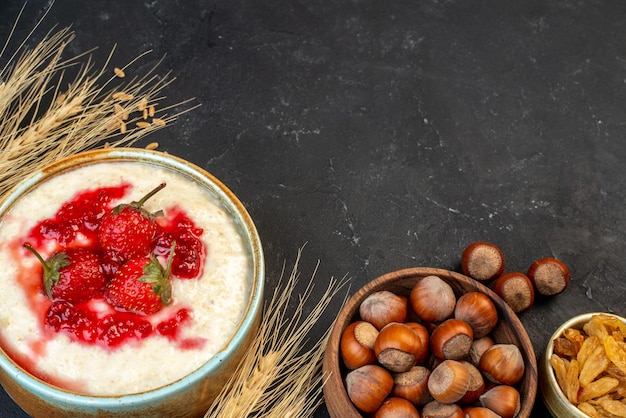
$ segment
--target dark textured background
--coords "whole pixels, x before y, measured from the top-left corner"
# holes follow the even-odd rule
[[[160,149],[183,157],[215,174],[239,196],[255,221],[265,248],[269,291],[274,287],[284,262],[293,263],[300,247],[306,243],[299,269],[310,277],[318,260],[317,289],[322,290],[330,277],[351,277],[351,290],[386,272],[412,266],[428,266],[458,270],[462,249],[472,241],[485,240],[498,244],[505,253],[508,271],[525,270],[536,259],[551,255],[564,261],[572,271],[572,284],[564,293],[521,315],[539,357],[556,325],[575,314],[596,310],[626,314],[623,272],[626,267],[626,177],[624,171],[626,120],[626,2],[589,0],[519,1],[392,0],[192,1],[187,0],[105,1],[59,0],[27,43],[32,46],[49,30],[71,25],[77,36],[68,49],[73,55],[98,46],[92,57],[101,66],[113,46],[117,45],[111,66],[122,65],[146,50],[154,51],[126,72],[143,73],[163,57],[159,72],[171,71],[178,79],[164,91],[170,104],[192,97],[202,106],[142,142],[159,141]],[[41,16],[49,2],[30,1],[9,47],[15,47]],[[0,42],[5,40],[23,2],[8,0],[0,1]],[[24,416],[2,391],[0,398],[0,417]],[[331,325],[339,300],[315,330],[317,335]],[[538,394],[536,416],[547,416]],[[327,417],[324,407],[315,416]]]

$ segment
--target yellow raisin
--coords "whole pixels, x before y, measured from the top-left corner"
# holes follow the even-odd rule
[[[553,369],[554,369],[555,375],[557,382],[563,393],[566,393],[567,384],[566,383],[566,379],[567,367],[564,360],[556,354],[552,354],[550,358],[550,363]]]
[[[555,353],[561,357],[572,358],[577,355],[578,350],[574,343],[570,340],[564,337],[559,337],[553,340],[553,349],[554,353]]]
[[[610,377],[602,377],[581,388],[578,400],[580,402],[590,401],[605,395],[609,393],[618,386],[619,382],[617,379]]]
[[[612,336],[607,336],[603,341],[604,349],[605,347],[606,354],[610,361],[616,366],[624,373],[626,373],[626,350],[624,350]]]
[[[583,343],[577,355],[577,359],[581,368],[583,367],[587,359],[598,347],[602,347],[601,340],[596,336],[591,336],[586,339]]]
[[[602,408],[609,413],[619,417],[623,417],[626,418],[626,404],[623,403],[617,400],[607,399],[602,399],[599,403]]]
[[[620,330],[622,333],[626,333],[626,325],[620,320],[616,317],[604,314],[598,314],[593,317],[594,319],[606,326],[610,334],[611,333],[616,330]]]
[[[575,405],[578,403],[578,392],[580,388],[580,384],[578,379],[579,373],[579,369],[577,360],[573,359],[570,363],[566,373],[566,395],[569,401]]]
[[[598,412],[594,406],[587,402],[583,402],[578,405],[579,409],[584,413],[588,415],[592,418],[599,418],[600,416],[599,412]]]
[[[583,343],[586,337],[580,330],[571,328],[567,328],[569,329],[564,330],[563,336],[567,339],[576,347],[576,351],[578,351]]]
[[[610,361],[606,355],[605,350],[603,346],[599,346],[594,351],[587,359],[582,367],[580,368],[579,381],[582,386],[585,386],[592,382],[595,378],[602,374],[608,367]]]

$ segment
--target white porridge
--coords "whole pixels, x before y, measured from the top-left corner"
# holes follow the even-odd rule
[[[56,176],[41,184],[16,203],[0,224],[0,264],[5,269],[0,284],[0,329],[3,348],[31,373],[62,387],[94,395],[120,395],[150,390],[177,380],[194,371],[226,345],[238,327],[251,294],[251,282],[253,273],[252,258],[235,221],[216,197],[186,177],[168,169],[135,162],[104,162],[90,165]],[[147,319],[154,324],[184,308],[191,312],[191,319],[182,324],[175,339],[155,332],[146,337],[113,348],[100,345],[77,342],[64,333],[53,333],[43,327],[41,317],[51,302],[36,284],[41,280],[36,258],[26,256],[21,246],[27,233],[43,219],[54,217],[62,204],[72,199],[79,191],[117,186],[124,183],[131,183],[125,196],[116,203],[138,199],[163,181],[168,185],[143,205],[150,212],[179,208],[203,231],[201,238],[207,251],[199,277],[188,279],[172,278],[172,303]],[[113,308],[98,300],[91,304],[95,312],[108,312]]]

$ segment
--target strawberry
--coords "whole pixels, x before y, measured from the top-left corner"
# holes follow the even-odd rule
[[[73,303],[78,303],[92,298],[101,293],[105,286],[107,279],[101,266],[101,260],[97,253],[86,248],[69,248],[55,253],[45,260],[30,244],[26,243],[23,245],[36,256],[43,267],[42,283],[45,291],[51,300],[62,300]]]
[[[97,230],[98,241],[107,259],[119,264],[136,257],[144,257],[150,253],[157,228],[154,218],[162,215],[161,211],[151,214],[142,207],[149,198],[165,187],[164,182],[143,197],[141,200],[116,206],[103,217]]]
[[[133,258],[122,265],[117,271],[106,287],[105,296],[109,303],[119,309],[131,312],[150,315],[157,312],[171,301],[171,283],[169,278],[173,256],[173,251],[171,252],[166,270],[164,269],[155,256]]]

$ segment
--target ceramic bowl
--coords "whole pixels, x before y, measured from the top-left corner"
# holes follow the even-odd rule
[[[232,375],[245,351],[252,341],[257,331],[261,316],[264,282],[264,259],[260,240],[252,220],[243,205],[231,191],[214,176],[186,161],[160,152],[129,148],[111,148],[82,153],[57,162],[35,173],[15,188],[0,203],[0,221],[16,201],[20,199],[43,182],[59,174],[87,165],[104,162],[138,162],[171,170],[184,176],[218,199],[234,220],[252,264],[248,285],[249,291],[242,316],[232,337],[214,356],[194,371],[178,380],[152,390],[120,396],[91,396],[59,388],[28,373],[3,351],[0,351],[0,383],[15,402],[32,417],[142,417],[201,417]]]
[[[502,299],[485,286],[466,276],[452,271],[434,268],[409,268],[388,273],[373,280],[360,289],[349,299],[340,312],[333,326],[325,352],[323,363],[323,370],[328,379],[323,389],[325,401],[330,415],[334,418],[357,418],[362,416],[349,399],[344,384],[344,378],[347,372],[340,358],[339,347],[342,333],[349,324],[359,318],[359,307],[366,297],[376,291],[386,290],[408,297],[414,285],[423,278],[430,275],[438,276],[450,285],[457,296],[470,291],[478,291],[487,294],[497,308],[499,319],[498,324],[491,334],[496,342],[517,344],[525,360],[525,372],[523,378],[517,385],[521,398],[521,407],[518,417],[523,418],[530,417],[537,391],[537,365],[533,347],[525,329],[515,314]]]
[[[560,418],[589,418],[589,416],[581,411],[569,401],[557,383],[554,371],[550,363],[550,358],[554,351],[554,340],[563,334],[564,330],[569,328],[580,329],[595,315],[600,313],[593,312],[579,315],[568,320],[558,327],[551,337],[540,360],[539,367],[539,381],[540,389],[545,405],[553,417]],[[605,313],[601,313],[604,315],[612,316],[620,320],[626,324],[626,318],[611,314]]]

